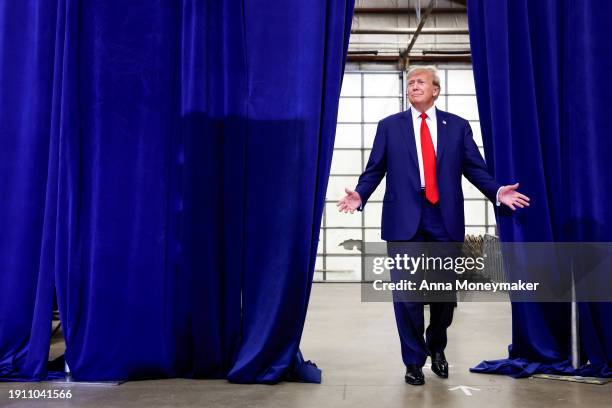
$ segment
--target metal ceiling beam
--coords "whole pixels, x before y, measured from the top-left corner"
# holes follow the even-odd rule
[[[355,28],[351,30],[351,34],[382,34],[397,35],[408,34],[413,35],[417,33],[417,28],[367,28]],[[468,35],[469,33],[468,28],[422,28],[419,33],[421,35]]]
[[[390,8],[392,7],[357,7],[353,10],[355,14],[416,14],[415,9],[410,7]],[[433,14],[467,14],[467,9],[465,8],[439,7],[431,9]]]
[[[349,50],[347,53],[347,55],[378,55],[379,51],[377,50]]]
[[[471,50],[469,49],[424,49],[421,51],[423,55],[471,55]]]
[[[426,62],[430,63],[443,62],[461,62],[472,63],[471,55],[415,55],[413,56],[409,56],[410,62]],[[377,62],[384,63],[395,62],[397,63],[400,59],[399,55],[347,55],[347,61],[352,62]]]
[[[404,66],[408,64],[407,58],[417,39],[419,35],[422,31],[425,23],[432,11],[434,4],[435,0],[431,0],[424,14],[420,19],[415,33],[412,37],[407,49],[400,52],[400,56],[404,62]],[[420,5],[418,14],[420,14]]]

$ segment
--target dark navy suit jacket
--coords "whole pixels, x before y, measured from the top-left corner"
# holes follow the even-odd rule
[[[417,154],[411,112],[409,110],[387,117],[379,122],[371,154],[365,170],[360,177],[356,189],[361,198],[363,207],[386,173],[386,186],[382,214],[382,239],[388,241],[401,241],[410,240],[416,233],[421,218],[422,196]],[[440,199],[439,204],[446,229],[451,238],[457,241],[463,241],[465,233],[463,195],[461,181],[462,174],[488,198],[495,203],[497,191],[501,187],[488,172],[486,165],[474,141],[470,125],[466,120],[456,115],[436,109],[437,125],[436,172]]]

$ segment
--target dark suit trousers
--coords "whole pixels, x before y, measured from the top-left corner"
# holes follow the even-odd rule
[[[447,329],[452,321],[455,304],[455,293],[436,293],[415,291],[409,294],[403,293],[398,294],[394,293],[394,311],[401,344],[402,357],[405,364],[424,365],[427,355],[444,350],[447,344]],[[412,252],[407,255],[417,257],[424,253],[429,256],[448,256],[457,255],[459,243],[452,244],[453,241],[446,231],[439,206],[430,204],[423,196],[421,218],[417,232],[409,242],[388,242],[388,256],[393,257],[398,253]],[[391,278],[393,282],[408,278],[416,283],[417,287],[425,276],[427,281],[454,282],[454,271],[426,271],[420,270],[412,275],[403,271],[391,270]],[[430,321],[425,333],[424,339],[424,303],[430,303]],[[435,242],[446,243],[435,246]]]

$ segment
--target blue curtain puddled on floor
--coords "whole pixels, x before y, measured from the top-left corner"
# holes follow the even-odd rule
[[[116,380],[172,377],[223,378],[242,383],[273,383],[284,380],[320,382],[320,370],[302,358],[299,347],[310,292],[321,217],[331,158],[339,96],[354,0],[296,2],[184,0],[145,1],[25,0],[1,3],[0,10],[0,327],[0,378],[7,380],[38,380],[46,378],[53,299],[56,289],[66,344],[66,360],[76,380]]]
[[[573,1],[485,0],[469,0],[468,9],[472,54],[483,137],[488,164],[500,182],[521,181],[521,188],[533,200],[530,208],[511,215],[503,211],[498,212],[498,225],[502,241],[533,242],[612,242],[612,163],[610,156],[612,149],[612,124],[607,103],[612,90],[609,74],[612,70],[612,56],[609,51],[609,38],[612,34],[609,17],[612,13],[612,3],[602,0]],[[579,303],[582,365],[577,371],[570,365],[570,309],[567,303],[517,303],[512,304],[512,342],[508,359],[483,362],[471,371],[504,374],[521,377],[537,373],[571,374],[606,377],[612,376],[612,303]],[[558,271],[561,280],[570,278],[566,271]]]

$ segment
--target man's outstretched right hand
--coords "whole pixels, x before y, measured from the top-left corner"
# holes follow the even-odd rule
[[[361,207],[362,201],[360,195],[355,191],[345,188],[346,196],[341,199],[337,204],[339,211],[345,213],[349,212],[352,213],[356,210]]]

